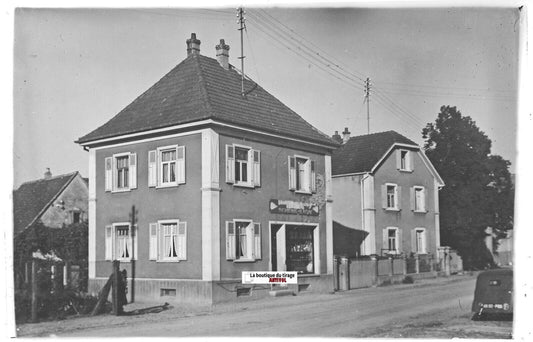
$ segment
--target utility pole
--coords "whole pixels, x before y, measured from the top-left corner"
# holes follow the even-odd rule
[[[365,89],[364,87],[365,95],[365,99],[367,103],[367,134],[370,134],[370,105],[369,107],[370,99],[370,88],[371,86],[370,79],[371,78],[367,77],[365,83]]]
[[[245,12],[241,6],[237,10],[237,17],[239,18],[237,22],[239,25],[240,36],[241,44],[241,53],[240,57],[237,58],[241,60],[241,94],[244,98],[245,95],[244,88],[244,80],[245,76],[244,71],[244,57],[245,59],[243,48],[243,32],[245,28],[245,18],[244,16]]]

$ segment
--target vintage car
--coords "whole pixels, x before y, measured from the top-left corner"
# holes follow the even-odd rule
[[[475,289],[474,298],[472,305],[473,319],[479,319],[483,317],[504,315],[508,317],[513,315],[513,269],[495,269],[482,272],[478,276]]]

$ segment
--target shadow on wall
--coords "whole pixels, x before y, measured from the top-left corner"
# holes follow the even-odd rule
[[[352,228],[347,227],[341,224],[336,221],[333,221],[333,243],[334,255],[345,256],[349,258],[355,257],[361,255],[361,245],[364,240],[367,236],[368,232]]]

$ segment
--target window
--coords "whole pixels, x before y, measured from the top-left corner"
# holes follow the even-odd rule
[[[180,184],[185,184],[185,146],[171,145],[173,146],[168,146],[160,147],[156,150],[149,151],[148,156],[148,183],[149,187],[155,187],[159,188],[170,187],[174,187]]]
[[[105,259],[109,260],[130,261],[132,258],[137,259],[137,235],[136,233],[132,239],[132,231],[130,223],[117,223],[112,225],[106,226],[105,237]],[[135,232],[138,230],[135,226]]]
[[[411,189],[411,209],[416,212],[426,212],[426,205],[425,188],[421,186],[416,186],[412,188]]]
[[[401,230],[395,227],[386,227],[383,231],[382,254],[396,254],[400,253],[401,249]]]
[[[254,222],[250,220],[235,220],[226,222],[226,260],[243,261],[253,261],[261,259],[261,230],[260,223]]]
[[[418,254],[422,254],[427,253],[426,244],[426,229],[424,228],[414,228],[412,232],[412,242],[411,240],[413,252],[417,253]]]
[[[397,211],[401,209],[401,187],[395,184],[391,183],[387,183],[382,185],[382,194],[381,192],[382,200],[382,207],[386,210]]]
[[[396,155],[397,161],[397,169],[401,170],[402,171],[412,171],[411,162],[411,152],[407,150],[397,150]]]
[[[293,191],[305,193],[312,193],[316,192],[316,181],[315,162],[307,157],[297,156],[289,156],[289,162],[288,160],[289,169],[289,189]]]
[[[164,262],[177,262],[187,259],[187,226],[186,222],[178,220],[163,220],[156,223],[151,223],[149,227],[150,232],[149,251],[149,259],[152,260]]]
[[[105,158],[105,191],[119,192],[128,191],[137,187],[137,169],[136,164],[137,158],[135,153],[121,153]]]
[[[254,187],[259,187],[261,182],[260,166],[261,160],[261,156],[260,151],[252,149],[251,147],[233,144],[231,145],[226,145],[226,182],[237,186]]]

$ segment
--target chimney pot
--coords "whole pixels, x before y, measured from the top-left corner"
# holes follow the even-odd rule
[[[50,179],[52,176],[52,172],[51,174],[50,168],[46,168],[46,172],[44,174],[44,179]]]
[[[349,132],[347,127],[345,127],[345,129],[342,134],[342,139],[344,144],[345,143],[350,139],[350,135],[351,133]]]
[[[229,52],[230,48],[229,45],[225,44],[225,43],[224,39],[220,39],[220,43],[219,44],[215,46],[216,50],[216,54],[217,60],[221,66],[225,69],[229,69]]]
[[[337,130],[333,136],[332,134],[332,139],[339,143],[343,143],[343,139],[342,138],[339,134]]]
[[[190,38],[186,40],[187,48],[187,56],[191,55],[192,54],[200,54],[200,47],[201,41],[196,38],[196,34],[195,33],[191,33],[191,38]]]

